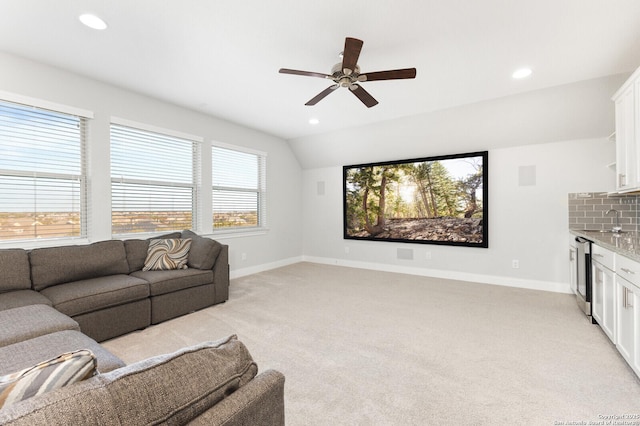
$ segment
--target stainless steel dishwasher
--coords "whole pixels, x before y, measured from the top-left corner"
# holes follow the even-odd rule
[[[592,242],[582,237],[575,237],[577,252],[577,283],[576,296],[578,305],[590,319],[592,314],[591,307],[592,294],[591,265],[591,246]]]

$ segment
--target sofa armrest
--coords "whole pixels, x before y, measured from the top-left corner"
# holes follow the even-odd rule
[[[213,281],[215,288],[215,295],[214,304],[221,303],[229,299],[229,262],[228,245],[223,245],[213,267],[213,275],[214,273]]]
[[[250,426],[281,426],[285,425],[284,414],[284,386],[285,378],[283,374],[275,370],[267,370],[215,405],[190,422],[189,424],[195,426],[199,425]]]

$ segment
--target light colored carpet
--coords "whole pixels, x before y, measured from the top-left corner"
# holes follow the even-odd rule
[[[285,394],[286,420],[288,425],[320,425],[553,424],[557,422],[598,421],[605,415],[640,414],[640,382],[598,326],[590,324],[569,295],[308,263],[302,263],[232,280],[230,301],[104,343],[107,348],[129,363],[196,343],[235,334],[246,344],[261,370],[275,368],[286,375]]]

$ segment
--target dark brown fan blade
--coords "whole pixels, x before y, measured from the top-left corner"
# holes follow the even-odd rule
[[[352,84],[349,88],[352,93],[357,97],[369,108],[370,108],[378,104],[378,101],[370,95],[367,91],[357,84]]]
[[[362,40],[347,37],[345,40],[345,44],[343,54],[342,71],[347,75],[351,74],[355,69],[363,44]]]
[[[362,81],[390,80],[395,79],[411,79],[416,77],[416,68],[409,68],[407,69],[403,69],[383,71],[368,73],[364,73],[359,76],[359,80]]]
[[[312,72],[296,70],[291,69],[281,68],[278,73],[306,76],[314,77],[327,78],[332,78],[332,76],[327,74]]]
[[[329,87],[317,95],[306,103],[305,105],[310,106],[312,106],[316,104],[321,100],[334,91],[340,86],[336,84]]]

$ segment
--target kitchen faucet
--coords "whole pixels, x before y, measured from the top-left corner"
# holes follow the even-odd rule
[[[615,209],[610,209],[605,212],[605,215],[609,215],[612,212],[616,213],[615,214],[615,226],[612,227],[613,232],[620,232],[622,228],[621,228],[620,224],[619,215],[619,211]]]

